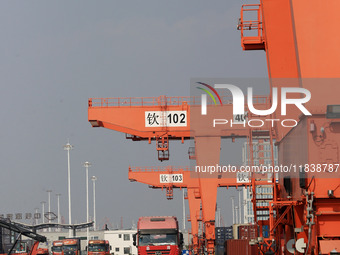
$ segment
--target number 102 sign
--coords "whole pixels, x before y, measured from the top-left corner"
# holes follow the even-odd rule
[[[186,127],[187,125],[187,111],[146,111],[145,114],[145,127]]]

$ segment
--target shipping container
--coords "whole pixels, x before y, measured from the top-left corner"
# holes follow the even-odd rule
[[[233,236],[233,234],[231,233],[225,233],[222,235],[223,234],[216,235],[216,238],[219,239],[223,239],[227,237]]]
[[[215,255],[224,255],[225,254],[225,250],[224,245],[216,245],[215,248]]]
[[[242,239],[253,240],[257,239],[258,235],[258,230],[257,225],[251,224],[253,225],[244,225],[238,226],[238,239]]]
[[[240,226],[240,224],[234,224],[233,227],[233,239],[238,239],[238,226]]]
[[[247,239],[252,240],[257,239],[258,235],[258,226],[255,224],[234,224],[233,227],[233,239]]]
[[[233,230],[232,226],[228,226],[230,227],[216,227],[215,229],[216,233],[219,233],[232,232],[232,228]]]
[[[216,240],[216,243],[221,244],[223,245],[226,240],[233,239],[233,236],[227,236],[223,238],[218,238],[214,239]]]
[[[231,227],[219,227],[215,228],[215,235],[218,236],[223,236],[232,234],[233,228]]]
[[[262,228],[263,237],[266,238],[270,237],[269,236],[269,226],[268,225],[264,225]]]
[[[233,239],[233,235],[232,230],[234,229],[230,226],[231,227],[216,227],[215,230],[215,242],[216,246],[220,246],[218,245],[224,246],[225,241],[229,239]]]
[[[225,255],[256,255],[260,254],[259,251],[258,246],[256,245],[249,245],[249,240],[236,240],[230,239],[232,240],[227,240],[225,243]]]
[[[216,235],[216,238],[220,238],[218,237],[223,238],[225,237],[223,236],[228,236],[231,234],[229,233],[216,233],[215,237]]]

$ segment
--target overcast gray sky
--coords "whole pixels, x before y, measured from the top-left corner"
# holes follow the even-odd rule
[[[189,143],[174,142],[170,145],[171,161],[161,163],[156,158],[155,144],[126,140],[124,134],[101,128],[93,129],[87,120],[87,99],[93,97],[189,96],[190,77],[264,77],[268,75],[264,51],[243,52],[240,43],[240,32],[236,30],[241,6],[246,1],[234,0],[196,0],[92,1],[87,0],[79,1],[53,1],[3,1],[0,8],[1,54],[0,60],[1,84],[1,163],[0,194],[1,213],[17,213],[34,212],[34,208],[41,208],[40,201],[47,201],[47,190],[52,189],[52,210],[56,212],[56,193],[61,193],[61,211],[67,222],[67,153],[62,149],[68,138],[75,147],[71,152],[72,210],[73,222],[84,222],[86,218],[85,177],[84,161],[91,161],[90,176],[97,175],[97,225],[102,226],[106,216],[115,226],[121,222],[119,217],[123,216],[124,226],[128,227],[142,215],[176,215],[181,218],[181,196],[177,190],[174,201],[166,201],[165,192],[149,189],[146,185],[128,182],[128,166],[190,165],[187,153]],[[229,190],[219,190],[218,201],[226,225],[231,224]],[[240,142],[229,151],[239,151],[241,159]],[[92,187],[90,193],[92,216]],[[228,158],[227,152],[223,157]]]

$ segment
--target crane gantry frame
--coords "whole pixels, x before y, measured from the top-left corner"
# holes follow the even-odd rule
[[[146,140],[150,142],[156,140],[156,149],[159,153],[161,147],[163,153],[159,159],[164,160],[164,152],[169,150],[169,140],[185,140],[194,138],[195,142],[195,153],[196,165],[201,166],[210,166],[219,165],[220,159],[221,137],[226,138],[248,137],[250,133],[260,133],[268,137],[271,137],[272,128],[268,122],[262,128],[241,128],[237,125],[227,129],[222,125],[215,128],[213,133],[205,125],[212,122],[213,118],[222,111],[227,115],[232,116],[232,106],[230,98],[224,99],[226,103],[218,106],[208,105],[209,116],[204,116],[205,120],[201,122],[201,111],[199,98],[193,97],[173,97],[169,98],[163,96],[156,98],[95,98],[89,99],[88,118],[93,127],[104,127],[128,134],[127,138],[137,141]],[[216,205],[217,189],[225,179],[217,176],[206,175],[200,172],[191,182],[189,186],[188,195],[190,211],[195,212],[189,215],[194,226],[192,230],[194,237],[198,233],[198,229],[196,230],[197,197],[199,197],[202,205],[202,219],[204,223],[206,246],[209,253],[213,253],[214,249],[215,235],[215,209]],[[186,120],[187,122],[185,126],[166,126],[165,128],[161,126],[151,127],[148,117],[150,113],[155,114],[159,114],[163,112],[182,112],[186,111]],[[267,109],[270,102],[267,97],[259,96],[254,96],[254,106],[258,109]],[[232,179],[228,179],[228,185],[221,186],[242,186],[237,181],[236,176]],[[194,247],[196,248],[198,244],[198,240],[194,239]],[[258,116],[257,118],[264,118],[267,116]],[[197,192],[191,193],[190,188]],[[186,181],[191,180],[186,177]],[[141,178],[137,180],[143,182]],[[196,194],[195,198],[191,194]]]

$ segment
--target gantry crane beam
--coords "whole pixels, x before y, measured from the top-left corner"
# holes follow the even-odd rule
[[[169,166],[165,167],[129,167],[129,172],[128,177],[131,182],[135,182],[135,181],[146,184],[152,187],[166,189],[167,187],[178,188],[198,188],[201,180],[199,173],[195,171],[195,167],[180,167]],[[211,177],[211,179],[217,179],[217,187],[229,187],[250,186],[251,184],[250,178],[247,178],[247,180],[238,180],[237,174],[241,172],[238,168],[236,172],[226,173],[219,173],[209,174]],[[265,185],[267,183],[264,181],[262,182],[258,182],[258,186],[259,184]],[[197,197],[200,195],[194,195]],[[207,178],[210,176],[206,176]]]
[[[102,127],[125,133],[136,139],[146,140],[147,139],[153,139],[158,136],[162,136],[166,133],[173,139],[190,138],[190,119],[188,103],[196,104],[195,98],[187,97],[171,97],[159,96],[161,97],[143,98],[90,98],[88,106],[88,119],[93,127]],[[163,124],[164,116],[160,116],[160,112],[167,112],[165,111],[183,112],[186,114],[178,118],[180,123],[174,127],[168,127]],[[147,116],[149,112],[151,116]]]
[[[128,138],[135,140],[153,140],[157,138],[166,135],[171,139],[189,139],[197,135],[193,132],[197,131],[191,124],[190,107],[194,106],[200,108],[200,98],[194,97],[173,97],[159,96],[161,97],[139,98],[90,98],[88,102],[88,119],[93,127],[102,127],[128,134]],[[236,125],[227,128],[223,125],[216,130],[219,136],[226,137],[247,137],[249,129],[240,128],[240,125]],[[224,114],[224,118],[229,120],[233,118],[232,107],[233,107],[231,97],[222,97],[224,105],[208,105],[208,112],[211,109],[217,110],[221,119],[221,110]],[[269,109],[270,103],[267,96],[254,96],[254,107],[257,109]],[[169,120],[169,113],[177,113],[178,120],[173,121]],[[269,130],[270,123],[266,122],[259,130]],[[265,116],[257,116],[256,119],[265,119]],[[212,126],[212,121],[208,124]]]

